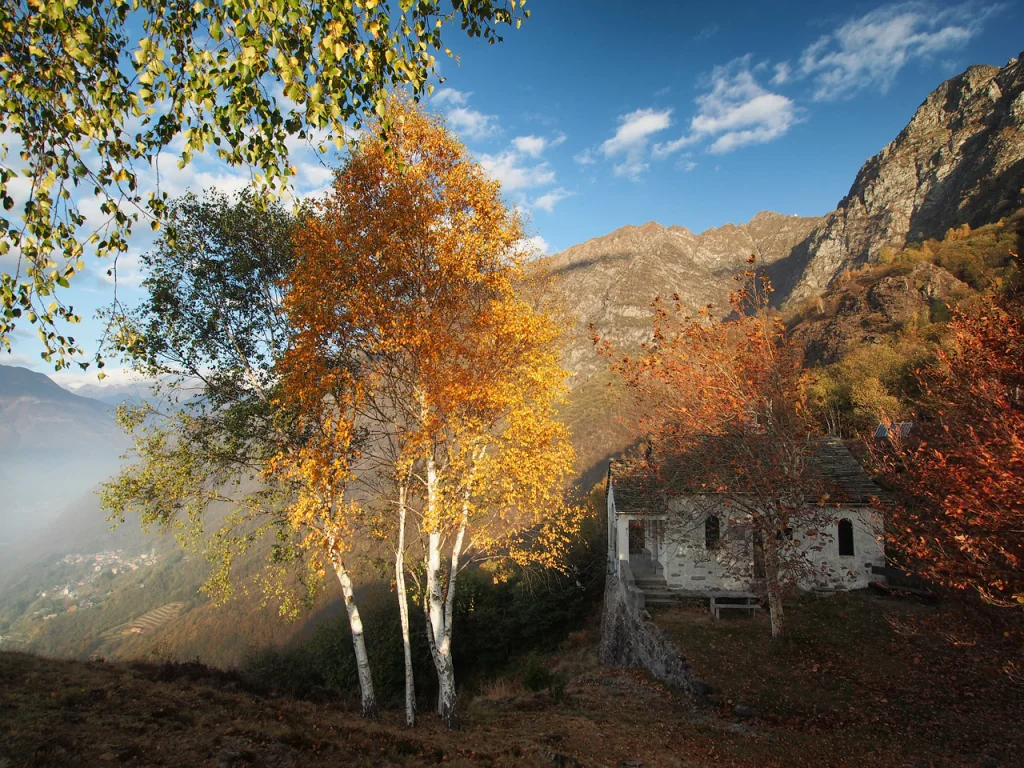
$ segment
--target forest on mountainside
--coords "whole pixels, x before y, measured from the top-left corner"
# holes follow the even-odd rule
[[[998,222],[972,230],[966,225],[948,231],[943,239],[910,244],[900,251],[884,250],[878,261],[847,270],[823,296],[803,300],[787,308],[784,316],[790,333],[805,349],[805,364],[813,377],[812,398],[822,428],[843,438],[870,437],[883,416],[895,421],[914,421],[921,405],[916,372],[934,362],[936,351],[948,341],[948,325],[956,312],[971,313],[1019,287],[1022,277],[1020,254],[1024,245],[1024,209]]]

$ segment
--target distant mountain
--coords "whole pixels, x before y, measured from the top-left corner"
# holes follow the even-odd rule
[[[129,442],[115,422],[111,405],[67,392],[44,375],[21,367],[0,365],[0,521],[5,535],[0,538],[0,553],[17,548],[37,535],[71,503],[79,499],[115,471]]]
[[[97,446],[111,440],[123,442],[123,435],[114,420],[112,405],[94,399],[77,395],[62,388],[45,375],[22,367],[0,365],[0,457],[9,458],[53,457],[63,454],[94,454]]]
[[[139,381],[127,381],[108,385],[105,381],[101,384],[88,383],[69,388],[74,394],[102,402],[110,406],[116,406],[126,402],[137,404],[151,397],[151,390],[152,382],[145,380]]]
[[[786,258],[819,224],[822,219],[761,212],[744,225],[728,224],[696,234],[681,226],[665,227],[653,222],[638,226],[627,226],[609,234],[570,248],[543,262],[554,277],[556,288],[578,323],[567,353],[566,364],[577,375],[575,383],[580,384],[604,366],[593,352],[590,325],[602,336],[627,345],[641,342],[650,332],[651,301],[658,295],[668,298],[677,293],[685,305],[695,308],[713,304],[719,317],[728,311],[727,296],[736,286],[733,276],[743,270],[750,255],[755,254],[760,265],[772,265]]]

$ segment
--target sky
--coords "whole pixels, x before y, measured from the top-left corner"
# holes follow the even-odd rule
[[[819,216],[837,207],[862,164],[894,138],[933,88],[973,64],[1005,65],[1024,45],[1024,2],[921,2],[887,3],[754,2],[706,3],[641,0],[530,0],[531,18],[493,47],[467,39],[454,27],[445,41],[460,58],[440,60],[441,81],[426,103],[443,114],[485,169],[501,182],[507,199],[528,214],[530,235],[539,252],[553,253],[624,226],[652,221],[700,230],[747,221],[760,210]],[[92,352],[102,327],[91,316],[114,297],[109,263],[97,262],[64,295],[84,317],[74,335]],[[247,173],[202,158],[182,172],[166,162],[161,183],[174,194],[214,186],[231,192],[247,185]],[[137,257],[152,244],[144,226],[118,265],[117,298],[131,305],[141,299]],[[0,361],[50,373],[32,329],[22,328],[13,339],[13,354],[0,354]],[[319,195],[329,182],[331,171],[299,148],[294,159],[301,173],[296,187],[300,195]],[[94,371],[54,373],[57,382],[71,387],[97,381]],[[116,385],[126,377],[114,367],[107,383]]]

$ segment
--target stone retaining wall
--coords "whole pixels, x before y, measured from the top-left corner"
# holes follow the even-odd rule
[[[620,559],[618,573],[607,577],[601,629],[600,655],[602,663],[611,666],[644,668],[660,681],[689,694],[696,694],[698,686],[693,678],[690,666],[678,648],[661,629],[654,624],[644,606],[644,593],[635,586],[628,562]]]

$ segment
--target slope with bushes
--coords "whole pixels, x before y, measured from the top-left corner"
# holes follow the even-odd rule
[[[845,438],[873,430],[882,414],[894,419],[915,419],[916,371],[932,359],[936,348],[945,341],[947,324],[956,310],[968,310],[1021,280],[1017,255],[1024,243],[1024,209],[1000,221],[972,231],[967,225],[948,231],[943,239],[915,243],[898,252],[884,251],[878,262],[847,271],[827,293],[804,301],[788,310],[787,321],[791,333],[806,347],[806,362],[814,378],[813,397],[824,427]]]

